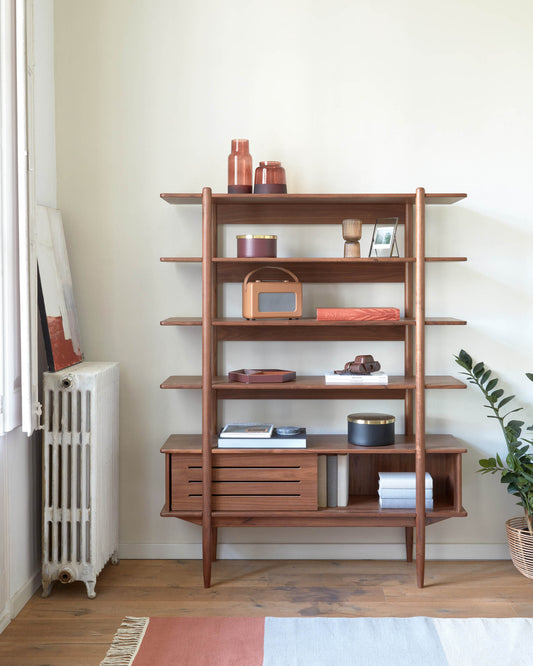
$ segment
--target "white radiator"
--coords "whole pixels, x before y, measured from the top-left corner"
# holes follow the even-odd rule
[[[54,580],[66,583],[78,580],[85,583],[89,598],[95,597],[96,577],[110,558],[114,564],[118,562],[118,448],[119,372],[118,363],[84,362],[58,372],[45,372],[43,376],[43,401],[44,423],[43,448],[43,501],[42,576],[43,596],[48,596]]]

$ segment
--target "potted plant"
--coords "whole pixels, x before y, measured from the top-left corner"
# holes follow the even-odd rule
[[[530,447],[533,441],[522,436],[524,422],[509,417],[524,408],[504,409],[516,397],[512,395],[506,396],[502,388],[497,388],[499,380],[483,362],[474,363],[472,357],[462,349],[455,360],[463,369],[462,374],[466,375],[469,383],[476,385],[481,391],[487,401],[485,405],[493,414],[488,414],[488,418],[494,418],[499,422],[504,438],[507,450],[504,459],[498,454],[494,457],[479,460],[480,469],[476,470],[484,474],[500,474],[501,483],[507,484],[507,492],[520,500],[516,503],[524,508],[524,517],[509,519],[506,523],[507,535],[513,562],[520,572],[533,579],[533,452]],[[529,380],[533,381],[533,373],[525,373]],[[533,424],[526,429],[533,430]]]

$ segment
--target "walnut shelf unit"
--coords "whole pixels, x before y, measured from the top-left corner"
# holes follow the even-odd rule
[[[212,561],[216,559],[217,527],[231,526],[404,526],[407,560],[412,561],[413,533],[416,527],[416,566],[418,587],[424,586],[425,526],[445,519],[466,516],[461,497],[461,463],[465,448],[451,435],[425,434],[425,389],[463,389],[465,384],[451,376],[425,376],[425,326],[466,325],[464,319],[425,316],[425,269],[430,263],[466,261],[465,257],[425,257],[425,206],[448,205],[467,197],[463,194],[426,194],[423,188],[408,194],[329,194],[243,195],[215,194],[207,187],[199,194],[161,194],[161,198],[171,204],[202,206],[202,257],[161,257],[161,262],[199,263],[202,268],[202,317],[170,317],[160,322],[162,326],[198,326],[202,336],[202,374],[197,376],[170,376],[160,384],[162,389],[196,389],[202,392],[202,434],[171,435],[161,449],[166,459],[166,500],[161,515],[179,518],[202,526],[204,586],[210,586]],[[307,449],[217,449],[217,404],[220,399],[391,399],[404,401],[405,435],[396,435],[395,444],[383,447],[357,447],[348,443],[346,435],[308,434]],[[397,321],[365,322],[343,321],[318,321],[314,319],[248,321],[240,318],[220,317],[219,284],[242,282],[249,271],[260,266],[279,266],[294,271],[303,283],[404,283],[404,318]],[[403,343],[404,376],[391,376],[386,385],[356,385],[326,384],[322,376],[298,376],[294,381],[276,384],[241,384],[220,373],[219,345],[225,341],[263,341],[316,340],[390,341]],[[359,218],[367,225],[382,217],[397,217],[404,227],[404,257],[378,258],[279,257],[254,259],[217,256],[217,229],[222,224],[339,224],[343,218]],[[318,455],[349,455],[349,501],[346,507],[318,508]],[[416,509],[380,509],[377,491],[379,471],[411,471],[416,473]],[[425,511],[423,481],[426,470],[433,476],[434,509]]]

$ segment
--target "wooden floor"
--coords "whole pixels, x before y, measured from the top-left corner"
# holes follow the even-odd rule
[[[414,563],[391,561],[255,561],[229,560],[215,562],[213,569],[213,586],[207,590],[202,587],[202,565],[200,561],[122,560],[118,566],[108,564],[98,578],[95,599],[88,599],[83,583],[55,584],[49,597],[43,600],[38,592],[0,636],[0,665],[5,666],[96,666],[103,658],[117,628],[124,616],[350,616],[533,617],[533,582],[517,572],[510,561],[426,562],[426,587],[417,589]]]

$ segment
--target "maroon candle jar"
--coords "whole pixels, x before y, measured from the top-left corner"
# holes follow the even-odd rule
[[[286,177],[285,170],[279,161],[261,161],[255,171],[254,186],[254,193],[269,193],[274,194],[287,193]]]
[[[237,257],[247,258],[264,257],[277,257],[277,236],[273,235],[237,235]]]

